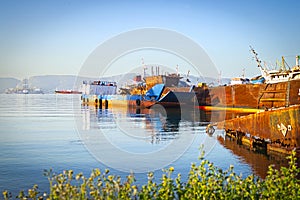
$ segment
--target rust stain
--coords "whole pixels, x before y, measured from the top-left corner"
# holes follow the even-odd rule
[[[258,138],[267,142],[268,144],[286,148],[300,148],[300,105],[296,105],[294,106],[266,111],[248,115],[243,117],[226,120],[224,124],[224,128],[227,132],[234,131],[238,131],[243,133],[248,134],[252,137]]]
[[[227,86],[222,86],[209,88],[209,94],[211,98],[211,102],[207,102],[207,105],[213,105],[231,107],[236,107],[259,108],[271,108],[276,107],[276,108],[289,106],[292,105],[300,105],[300,80],[292,80],[292,81],[276,83],[274,84],[259,84],[255,85],[251,84],[247,84]]]

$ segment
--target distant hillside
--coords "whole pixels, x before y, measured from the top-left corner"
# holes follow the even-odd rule
[[[45,93],[54,93],[56,89],[59,90],[78,90],[83,80],[88,81],[94,81],[96,78],[79,77],[72,75],[44,75],[42,76],[33,76],[28,79],[28,86],[31,88],[39,88]],[[128,85],[133,84],[133,78],[137,75],[134,73],[128,73],[128,74],[112,76],[110,77],[104,77],[100,80],[109,81],[113,81],[117,82],[119,88]],[[7,88],[22,87],[22,81],[12,78],[0,78],[0,93],[4,93]],[[188,78],[192,84],[196,84],[199,82],[204,82],[210,85],[218,85],[218,82],[216,78],[199,77],[191,76],[191,74]],[[187,77],[186,75],[182,75],[181,84],[180,85],[184,86],[184,82],[186,81]],[[224,78],[221,81],[222,85],[227,84],[230,79]]]
[[[215,86],[219,85],[219,83],[219,82],[218,78],[206,77],[198,77],[191,75],[188,77],[185,75],[181,75],[184,77],[180,80],[182,81],[186,81],[187,79],[188,78],[192,84],[196,84],[200,82],[201,82],[205,83],[210,86]],[[229,78],[222,78],[220,81],[221,83],[220,84],[223,85],[227,84],[231,81],[230,80]]]
[[[74,89],[74,85],[76,78],[76,76],[68,75],[47,75],[43,76],[36,76],[30,77],[28,81],[29,87],[35,87],[39,88],[45,93],[54,93],[56,89],[61,90]]]
[[[11,88],[15,88],[21,81],[17,79],[13,78],[0,78],[0,93],[4,93],[6,89]]]
[[[136,75],[135,73],[126,73],[128,74],[117,75],[108,77],[104,77],[100,78],[100,80],[107,81],[113,81],[117,82],[118,87],[121,87],[127,84],[132,84],[133,82],[133,80]],[[94,81],[95,79],[96,78],[79,77],[78,77],[76,86],[77,85],[80,84],[85,80],[86,81]]]
[[[57,90],[77,90],[81,87],[80,86],[83,81],[93,81],[96,79],[94,78],[83,77],[79,77],[72,75],[46,75],[44,76],[36,76],[30,77],[28,81],[29,87],[35,88],[39,88],[45,93],[54,93],[56,89]],[[134,73],[129,73],[129,74],[106,77],[101,78],[101,80],[108,81],[117,81],[119,87],[129,80],[132,80],[135,75]]]

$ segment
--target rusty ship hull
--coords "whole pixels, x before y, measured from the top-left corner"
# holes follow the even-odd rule
[[[236,139],[238,143],[242,143],[251,147],[251,149],[261,148],[270,151],[288,154],[295,148],[300,153],[300,80],[290,80],[290,81],[268,84],[260,84],[256,85],[248,84],[242,85],[222,86],[213,88],[209,88],[209,93],[211,100],[212,107],[202,106],[198,106],[203,110],[208,110],[212,112],[218,112],[222,111],[226,113],[226,117],[217,123],[218,127],[224,129],[227,136]],[[230,115],[231,112],[235,112],[235,115]],[[249,111],[249,114],[244,114]]]
[[[208,95],[205,99],[205,104],[203,99],[198,99],[199,102],[202,102],[202,104],[223,107],[259,108],[266,109],[276,107],[287,107],[287,106],[300,104],[300,80],[291,80],[291,81],[269,84],[245,84],[213,87],[208,89]]]
[[[285,153],[289,154],[293,149],[300,150],[300,105],[294,105],[292,106],[279,108],[260,112],[241,117],[226,120],[218,124],[219,128],[224,128],[228,136],[237,139],[238,142],[248,145],[253,148],[254,147],[259,147],[264,148],[269,151],[273,151],[281,153]]]

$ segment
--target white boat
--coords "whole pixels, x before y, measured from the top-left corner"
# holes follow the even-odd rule
[[[108,95],[116,95],[117,93],[117,83],[112,81],[102,81],[98,80],[96,81],[92,81],[94,82],[83,81],[83,84],[81,86],[81,91],[83,95],[101,95],[99,96]]]
[[[285,65],[285,61],[283,55],[282,58],[282,69],[280,70],[270,70],[265,67],[264,68],[261,64],[261,60],[258,57],[258,55],[254,49],[250,46],[252,52],[256,61],[261,72],[262,77],[265,79],[265,83],[269,84],[281,82],[284,82],[292,80],[299,80],[300,78],[300,68],[299,63],[300,57],[298,54],[296,57],[296,65],[291,69],[286,69]]]
[[[241,77],[233,77],[235,78],[231,78],[229,85],[233,85],[244,84],[249,84],[250,82],[251,81],[247,78]]]

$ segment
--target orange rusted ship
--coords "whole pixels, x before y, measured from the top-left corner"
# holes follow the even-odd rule
[[[224,128],[228,136],[232,137],[236,139],[240,142],[248,145],[252,148],[259,147],[264,148],[270,151],[274,151],[288,154],[294,149],[300,152],[300,105],[294,105],[292,106],[279,108],[248,115],[237,118],[230,119],[218,124],[219,126]]]
[[[264,67],[261,65],[262,61],[258,57],[258,55],[254,49],[250,47],[256,61],[258,67],[261,72],[261,76],[256,77],[252,83],[257,82],[263,84],[235,84],[224,86],[213,87],[209,89],[209,93],[211,98],[209,102],[206,102],[207,106],[210,103],[213,105],[229,107],[261,108],[266,109],[274,107],[286,107],[290,105],[296,105],[300,103],[299,99],[300,95],[300,68],[299,61],[300,57],[298,54],[296,57],[296,64],[291,69],[286,63],[284,57],[282,57],[282,62],[279,70],[271,70],[267,67]],[[264,82],[257,81],[262,79]]]
[[[261,108],[266,109],[274,107],[285,107],[291,105],[295,105],[300,104],[300,80],[290,80],[292,81],[283,82],[268,84],[243,84],[237,85],[221,86],[209,88],[208,93],[210,97],[206,99],[206,105],[212,104],[211,105],[227,107],[255,108]]]
[[[289,154],[293,149],[300,153],[300,69],[299,62],[300,56],[296,56],[296,65],[291,69],[286,69],[284,59],[282,56],[282,64],[280,70],[268,70],[261,66],[261,62],[258,58],[256,52],[251,48],[260,69],[262,73],[262,77],[266,80],[264,84],[244,84],[225,86],[221,86],[209,89],[209,93],[211,98],[211,104],[218,108],[233,110],[232,108],[242,108],[236,111],[241,111],[246,108],[257,108],[253,113],[240,117],[236,117],[237,115],[218,123],[219,128],[224,128],[227,136],[236,139],[238,143],[246,144],[253,149],[258,148],[262,148],[266,150]],[[203,109],[209,110],[204,105]],[[218,109],[211,109],[213,111]]]

